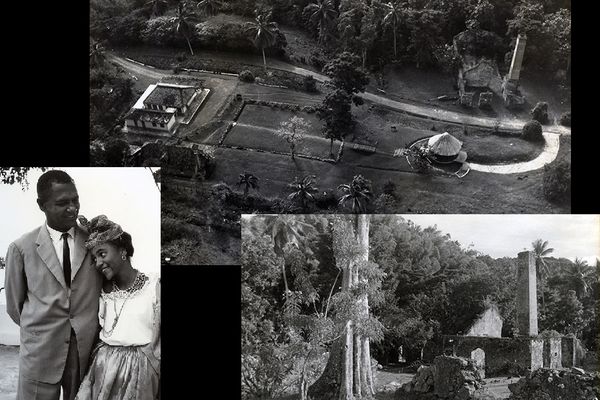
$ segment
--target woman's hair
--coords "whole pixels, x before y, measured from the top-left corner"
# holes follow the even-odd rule
[[[117,247],[125,249],[128,257],[132,257],[134,253],[134,248],[132,242],[132,238],[130,234],[126,232],[123,232],[118,238],[106,241],[109,243],[111,243]]]

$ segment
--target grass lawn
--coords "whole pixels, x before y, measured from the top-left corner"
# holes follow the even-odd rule
[[[296,154],[325,158],[330,158],[330,142],[319,133],[321,124],[315,114],[275,109],[267,106],[248,104],[244,108],[238,119],[236,124],[227,135],[224,144],[228,146],[239,146],[273,152],[286,153],[290,152],[289,144],[282,138],[276,136],[274,132],[279,128],[281,122],[288,121],[295,115],[303,118],[309,123],[311,127],[307,136],[302,142],[297,145]],[[341,142],[334,142],[333,150],[336,155]]]
[[[353,108],[353,112],[358,123],[356,133],[346,139],[363,143],[376,144],[378,149],[387,154],[392,154],[395,149],[402,148],[419,139],[444,132],[448,132],[463,142],[463,148],[468,154],[468,161],[486,164],[496,164],[526,161],[533,159],[542,152],[543,144],[528,142],[514,135],[494,134],[492,131],[478,128],[468,127],[465,135],[464,126],[431,120],[376,106],[365,105]],[[391,126],[396,126],[396,131],[391,130]]]

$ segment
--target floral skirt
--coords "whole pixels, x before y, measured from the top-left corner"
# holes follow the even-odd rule
[[[159,377],[146,356],[142,351],[140,346],[113,346],[102,344],[94,353],[90,367],[82,382],[75,400],[153,400],[158,397],[159,385]]]

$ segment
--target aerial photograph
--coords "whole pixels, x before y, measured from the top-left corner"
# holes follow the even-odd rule
[[[565,213],[571,212],[571,5],[569,0],[417,0],[388,2],[377,0],[212,0],[195,1],[90,0],[90,158],[95,166],[162,166],[163,261],[173,264],[229,264],[239,262],[240,214],[247,213]]]

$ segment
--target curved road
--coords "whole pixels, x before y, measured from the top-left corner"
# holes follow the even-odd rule
[[[364,99],[393,109],[442,121],[480,127],[493,128],[497,127],[501,130],[520,130],[527,121],[522,119],[509,120],[500,120],[491,118],[471,116],[453,111],[439,109],[428,106],[415,105],[390,99],[386,97],[368,92],[360,94]],[[545,126],[543,134],[546,142],[542,153],[534,159],[526,162],[497,165],[469,164],[472,170],[490,173],[507,174],[527,172],[541,168],[555,159],[558,153],[560,135],[571,135],[571,129],[563,126],[555,125],[551,126]],[[122,67],[131,73],[158,80],[172,75],[169,71],[162,70],[131,60],[120,57],[107,51],[107,58],[114,63]],[[328,77],[310,70],[288,64],[274,59],[271,64],[277,69],[305,76],[312,75],[318,82],[326,82],[330,80]],[[224,75],[219,75],[219,78],[229,80],[237,80],[236,76]],[[184,77],[192,75],[177,74]]]

